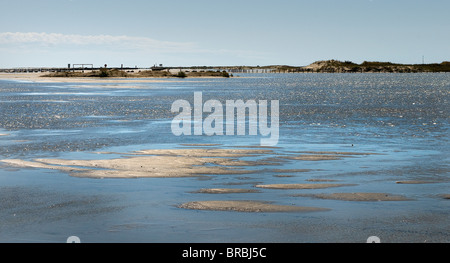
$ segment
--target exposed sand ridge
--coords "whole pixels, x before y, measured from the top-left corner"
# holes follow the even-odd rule
[[[359,158],[369,155],[365,153],[311,152],[298,158],[298,153],[280,153],[275,151],[279,148],[265,148],[251,147],[247,149],[242,147],[234,148],[215,148],[216,144],[183,144],[189,148],[142,150],[127,153],[107,152],[97,152],[97,154],[107,155],[112,154],[121,156],[110,159],[87,160],[47,159],[24,160],[14,159],[0,160],[5,164],[15,167],[35,168],[57,170],[68,173],[72,176],[79,177],[100,179],[105,178],[152,178],[211,177],[217,175],[244,181],[240,182],[236,181],[217,183],[223,185],[249,185],[249,188],[205,188],[189,193],[198,194],[216,194],[220,195],[235,194],[260,194],[269,189],[288,190],[296,190],[321,189],[356,186],[357,184],[338,183],[333,179],[323,179],[303,178],[309,176],[313,169],[281,169],[272,166],[283,166],[276,158],[294,157],[288,161],[292,163],[314,161],[326,161],[350,157]],[[232,200],[214,200],[209,201],[197,201],[185,203],[177,207],[187,209],[246,212],[306,212],[327,211],[327,208],[309,207],[290,205],[279,205],[264,201]],[[351,201],[404,201],[409,199],[403,196],[381,193],[335,193],[331,194],[303,194],[293,195],[293,197],[307,197]],[[291,180],[297,177],[312,183],[285,183],[265,184],[261,175],[265,173],[275,173],[269,177],[281,180]],[[252,174],[252,177],[235,177],[235,175]],[[441,197],[449,199],[447,194]],[[250,156],[251,160],[245,159]],[[196,146],[201,148],[190,148]]]

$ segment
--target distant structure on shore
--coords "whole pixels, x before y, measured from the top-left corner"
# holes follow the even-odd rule
[[[164,67],[163,68],[163,64],[155,64],[154,66],[150,68],[152,71],[160,71],[168,69]]]

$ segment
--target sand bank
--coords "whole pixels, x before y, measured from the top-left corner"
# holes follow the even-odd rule
[[[400,195],[394,195],[383,193],[333,193],[331,194],[297,194],[291,196],[302,197],[311,197],[321,199],[341,200],[346,201],[405,201],[412,200]]]
[[[36,161],[28,161],[17,159],[9,159],[5,160],[1,160],[1,162],[11,165],[11,166],[29,168],[40,168],[54,170],[59,170],[67,172],[80,171],[88,171],[88,169],[77,168],[75,167],[71,167],[55,166]]]
[[[249,212],[304,212],[325,211],[330,210],[325,208],[309,207],[290,206],[284,205],[277,205],[265,202],[253,201],[200,201],[196,202],[191,202],[183,204],[178,207],[186,209],[205,210],[226,211]]]
[[[197,146],[201,147],[205,146],[203,147],[215,146],[219,146],[222,144],[179,144],[182,146],[194,147]]]
[[[196,193],[218,194],[222,194],[239,193],[257,193],[261,192],[258,190],[250,189],[246,189],[228,188],[211,188],[209,189],[201,189],[195,192]]]
[[[301,173],[313,171],[310,169],[270,169],[270,172],[281,173],[297,173],[297,172]]]
[[[272,189],[320,189],[337,187],[350,186],[355,186],[355,184],[269,184],[265,185],[256,185],[255,187],[261,188]]]
[[[396,181],[397,184],[430,184],[435,182],[427,181],[411,180],[407,181]]]
[[[141,155],[163,155],[176,156],[197,157],[243,157],[259,155],[271,153],[273,152],[270,150],[257,150],[235,149],[207,149],[203,148],[201,149],[159,149],[149,150],[135,151],[134,154]]]
[[[260,181],[242,181],[240,182],[234,182],[220,183],[216,185],[220,185],[233,186],[242,185],[255,185],[263,183]],[[240,179],[241,180],[247,180],[245,179]],[[238,180],[239,180],[239,178],[237,178]],[[251,179],[253,178],[248,178]]]
[[[279,158],[284,158],[292,160],[314,161],[333,160],[339,160],[343,158],[346,158],[360,156],[374,155],[378,155],[378,153],[360,152],[344,152],[324,151],[291,151],[290,154],[294,153],[300,153],[300,155],[295,155],[283,156]]]
[[[282,174],[278,175],[272,175],[275,177],[283,178],[284,177],[288,178],[292,177],[296,177],[293,175],[285,175]]]
[[[309,154],[326,155],[345,155],[349,156],[354,155],[380,155],[377,153],[372,153],[364,152],[366,153],[358,152],[343,152],[325,151],[296,151],[296,153],[305,153]]]
[[[286,156],[280,157],[286,159],[293,160],[312,161],[334,160],[338,160],[342,159],[342,156],[336,155],[298,155],[296,156]]]
[[[305,181],[314,182],[335,182],[339,180],[329,179],[308,179]]]
[[[18,160],[13,160],[9,159],[0,161],[14,166],[60,170],[67,172],[71,172],[71,175],[77,177],[100,178],[150,178],[155,177],[162,178],[185,177],[196,177],[204,175],[239,174],[245,174],[258,172],[255,170],[245,170],[241,167],[248,166],[258,166],[266,164],[262,162],[238,160],[234,158],[251,156],[266,152],[262,150],[240,150],[226,149],[222,150],[198,149],[180,149],[178,150],[152,150],[135,152],[133,156],[126,156],[122,158],[95,160],[76,160],[54,159],[36,159],[32,161]]]

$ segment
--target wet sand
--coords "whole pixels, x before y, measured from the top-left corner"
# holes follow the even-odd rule
[[[352,186],[356,186],[356,184],[268,184],[266,185],[256,185],[255,187],[261,188],[272,189],[317,189],[332,188],[337,187]]]
[[[400,195],[394,195],[383,193],[334,193],[330,194],[303,194],[291,195],[298,197],[311,197],[321,199],[339,200],[348,201],[407,201],[412,200]]]
[[[112,154],[123,156],[121,158],[90,160],[44,159],[35,159],[31,161],[15,159],[6,159],[0,161],[11,166],[33,168],[57,170],[67,173],[74,177],[95,178],[99,179],[108,178],[172,178],[195,177],[221,175],[258,174],[272,170],[280,173],[287,172],[298,172],[303,173],[312,171],[308,169],[265,169],[264,165],[281,165],[276,163],[254,160],[242,160],[249,157],[265,159],[267,155],[275,154],[273,149],[250,149],[236,148],[216,149],[213,144],[202,146],[195,144],[200,148],[164,149],[142,150],[127,153],[95,152],[104,156]],[[227,201],[213,201],[193,202],[184,204],[178,207],[189,209],[248,212],[292,212],[323,211],[328,209],[312,207],[306,207],[275,205],[265,201]],[[322,183],[300,184],[262,184],[262,182],[255,182],[253,177],[242,177],[242,185],[247,184],[260,189],[224,188],[203,188],[191,193],[216,194],[238,194],[261,193],[261,189],[319,189],[349,186],[353,186],[357,184],[326,184]],[[292,175],[278,174],[280,180],[293,177]],[[222,184],[239,185],[235,182],[225,182]]]
[[[319,155],[345,155],[349,156],[354,155],[379,155],[379,153],[372,153],[366,152],[368,153],[358,152],[342,152],[324,151],[297,151],[294,153],[303,153]]]
[[[179,144],[182,146],[195,147],[199,147],[206,146],[204,147],[215,146],[221,146],[221,144]]]
[[[273,172],[278,173],[303,173],[313,171],[310,169],[272,169],[269,171]]]
[[[187,149],[164,149],[142,150],[129,153],[121,153],[99,152],[98,154],[108,155],[109,154],[123,154],[122,158],[94,160],[37,159],[31,161],[14,159],[0,160],[0,161],[14,166],[23,167],[51,169],[67,172],[76,177],[103,178],[167,178],[194,177],[206,175],[237,174],[252,174],[268,171],[262,167],[269,165],[281,165],[275,162],[267,162],[263,160],[243,160],[244,157],[259,157],[274,154],[273,150],[263,149],[227,149],[205,148],[189,148]],[[261,188],[284,189],[314,189],[345,186],[351,186],[347,184],[276,184],[262,185],[255,186]],[[310,169],[268,169],[269,171],[281,173],[303,172],[310,172]],[[280,178],[290,176],[288,175],[279,175]],[[256,169],[243,169],[246,167],[253,167]]]
[[[266,155],[275,155],[274,149],[257,149],[229,148],[221,149],[215,148],[216,144],[183,144],[182,146],[196,146],[201,148],[161,149],[141,150],[128,153],[106,152],[95,152],[104,156],[112,154],[123,156],[121,158],[92,160],[42,159],[36,159],[31,161],[15,159],[6,159],[0,161],[10,166],[57,170],[67,173],[74,177],[97,178],[175,178],[253,174],[257,175],[268,171],[282,173],[271,176],[280,180],[291,180],[296,177],[290,173],[299,173],[303,175],[312,169],[293,169],[263,168],[267,165],[282,165],[255,160],[242,160],[249,157],[267,159]],[[292,190],[317,189],[324,189],[342,187],[355,187],[359,184],[337,183],[331,183],[339,180],[331,179],[302,178],[310,183],[279,183],[265,184],[260,181],[254,181],[255,177],[235,177],[234,179],[242,178],[243,182],[230,181],[221,183],[223,185],[250,185],[259,189],[237,188],[204,188],[190,193],[223,195],[232,194],[261,194],[264,189]],[[177,206],[184,209],[246,212],[304,212],[327,211],[327,208],[277,205],[267,201],[257,201],[237,200],[231,201],[221,200],[205,201],[190,202]],[[404,196],[385,193],[353,192],[355,193],[301,194],[290,195],[294,197],[310,197],[316,199],[323,199],[345,201],[407,201],[412,199]],[[323,161],[334,160],[335,156],[330,157],[329,152],[317,152],[302,160],[315,161]],[[367,156],[372,153],[363,154],[346,152],[339,155],[339,159],[354,155]],[[424,181],[397,181],[396,184],[407,184],[430,183]],[[445,199],[449,199],[450,195],[440,195]],[[294,152],[293,160],[299,160]],[[283,158],[292,157],[285,153]]]
[[[212,188],[210,189],[201,189],[197,191],[193,192],[196,193],[217,194],[222,194],[241,193],[260,193],[260,190],[250,189],[224,188]]]
[[[293,160],[312,161],[334,160],[339,160],[343,157],[342,156],[336,155],[300,155],[296,156],[283,156],[282,158]]]
[[[204,210],[225,211],[248,212],[310,212],[325,211],[330,210],[325,208],[309,207],[290,206],[284,205],[277,205],[266,202],[250,201],[199,201],[195,202],[184,203],[178,207],[186,209]]]
[[[396,181],[396,184],[431,184],[436,182],[429,181],[425,181],[413,180],[409,180],[407,181]]]
[[[192,149],[182,149],[180,150],[152,150],[135,152],[135,155],[147,155],[145,156],[128,156],[119,159],[99,160],[74,160],[52,159],[37,159],[30,161],[11,159],[1,160],[5,163],[16,166],[23,167],[53,169],[70,172],[72,176],[78,177],[101,178],[163,178],[194,177],[205,175],[236,174],[246,174],[256,172],[251,170],[244,170],[239,167],[246,166],[259,166],[265,163],[232,159],[224,157],[242,157],[260,153],[260,150],[218,150]]]
[[[58,170],[67,172],[80,171],[88,171],[87,169],[77,168],[59,166],[55,166],[46,164],[41,162],[33,161],[28,161],[17,159],[5,159],[7,160],[2,160],[0,161],[11,166],[17,167],[38,168],[54,170]]]
[[[335,182],[339,180],[329,179],[308,179],[305,181],[314,182]]]
[[[286,178],[295,177],[294,175],[285,175],[279,174],[281,175],[274,175],[274,177],[275,177],[284,178],[282,177]]]

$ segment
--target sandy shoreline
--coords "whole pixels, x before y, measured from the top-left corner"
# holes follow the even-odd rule
[[[120,77],[105,78],[87,77],[79,77],[81,78],[73,77],[42,77],[48,74],[48,72],[42,72],[40,73],[0,73],[0,80],[8,80],[25,82],[48,83],[152,83],[175,82],[181,82],[184,80],[177,78],[171,78],[141,77],[132,78]],[[189,77],[189,79],[210,79],[223,78],[218,77]]]

